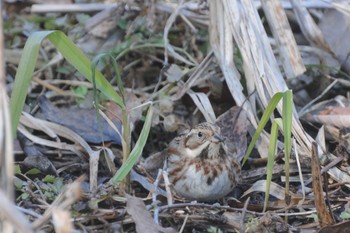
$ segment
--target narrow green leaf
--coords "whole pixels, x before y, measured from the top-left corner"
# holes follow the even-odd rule
[[[92,68],[94,72],[95,67],[98,63],[98,62],[106,57],[108,57],[112,63],[113,68],[116,75],[117,83],[121,96],[124,106],[122,109],[122,122],[123,126],[122,129],[122,133],[123,141],[122,139],[123,159],[123,163],[127,161],[127,160],[130,155],[131,134],[131,130],[129,120],[128,113],[125,106],[126,106],[126,95],[123,83],[120,75],[120,71],[116,60],[112,55],[111,53],[104,53],[95,57],[93,61],[93,66]],[[126,177],[126,183],[130,182],[129,181],[128,177]],[[93,82],[94,86],[94,90],[95,88],[95,82]],[[96,106],[96,110],[97,112],[97,108]],[[93,79],[94,81],[94,76]]]
[[[40,45],[42,40],[47,37],[51,33],[54,31],[45,31],[43,32],[37,32],[32,34],[28,39],[25,45],[19,64],[15,78],[14,85],[10,100],[10,110],[12,121],[12,135],[16,135],[17,126],[19,121],[20,117],[25,101],[28,89],[35,67],[36,62],[37,62]]]
[[[92,73],[93,94],[94,101],[95,111],[97,118],[98,127],[101,139],[101,140],[104,144],[104,139],[103,132],[100,119],[99,109],[98,104],[99,106],[99,101],[97,91],[96,77],[97,71],[97,67],[98,63],[102,60],[107,56],[113,59],[110,54],[106,53],[101,53],[103,54],[98,54],[92,61],[91,69]],[[125,105],[123,100],[122,103],[123,103],[121,107],[124,112],[125,109]]]
[[[269,119],[274,110],[275,110],[278,103],[283,96],[283,93],[279,92],[273,96],[266,109],[253,136],[252,141],[251,141],[244,157],[242,165],[243,164],[244,165],[249,156],[253,149],[255,144]]]
[[[10,101],[10,108],[12,120],[12,129],[13,135],[16,135],[16,131],[19,120],[25,101],[27,93],[37,60],[40,46],[43,40],[47,38],[54,44],[56,48],[67,60],[73,66],[84,76],[90,81],[92,82],[92,77],[91,62],[84,54],[63,32],[57,31],[43,31],[39,32],[35,32],[30,35],[25,45],[21,59],[18,68]],[[96,70],[96,86],[110,99],[116,102],[119,106],[123,107],[123,103],[121,98],[114,90],[110,84],[98,70]]]
[[[43,182],[54,183],[57,178],[58,177],[56,177],[52,175],[46,175],[42,180]]]
[[[281,118],[277,118],[275,119],[274,120],[274,121],[278,126],[283,133],[283,122]]]
[[[266,210],[267,205],[270,192],[270,189],[273,171],[274,160],[276,151],[277,140],[278,134],[278,126],[276,122],[274,121],[273,120],[272,124],[270,137],[268,153],[267,173],[266,182],[266,190],[265,195],[264,208],[263,212],[267,211]]]
[[[96,114],[99,116],[98,109],[98,100],[96,90],[96,77],[97,66],[99,62],[107,57],[112,60],[113,67],[117,76],[118,84],[118,86],[122,94],[121,99],[122,101],[120,106],[123,112],[124,112],[126,107],[125,102],[125,92],[123,84],[120,75],[119,68],[115,59],[110,53],[102,53],[98,55],[93,59],[91,68],[92,70],[92,79],[94,95],[95,107]],[[102,130],[100,126],[99,127],[100,131],[102,136]]]
[[[24,183],[25,182],[16,177],[14,177],[13,183],[16,189],[16,191],[23,191],[22,188]]]
[[[92,66],[91,62],[77,46],[76,47],[72,41],[62,32],[58,31],[55,31],[49,35],[48,38],[62,54],[68,62],[72,65],[86,78],[92,83]],[[123,103],[121,98],[114,90],[112,86],[104,77],[100,72],[101,71],[96,70],[95,77],[96,75],[96,84],[97,88],[103,92],[108,98],[116,102],[119,106],[123,107]]]
[[[291,149],[292,121],[293,97],[292,92],[293,91],[289,90],[284,93],[283,98],[283,108],[282,112],[283,128],[284,141],[285,155],[285,164],[286,184],[286,191],[288,194],[289,190],[289,165]]]
[[[22,174],[22,172],[20,167],[17,163],[14,167],[14,172],[17,176],[17,174],[20,175]]]
[[[41,171],[35,168],[33,168],[31,169],[24,174],[26,175],[34,175],[41,174]]]
[[[127,160],[120,168],[117,172],[111,179],[109,183],[114,186],[118,185],[127,175],[141,155],[143,149],[146,143],[149,133],[152,121],[153,109],[152,104],[148,109],[144,125],[135,146],[131,152],[128,159]]]

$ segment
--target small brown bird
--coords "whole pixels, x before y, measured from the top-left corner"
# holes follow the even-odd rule
[[[241,169],[240,164],[235,161],[232,154],[229,153],[222,137],[220,128],[213,124],[205,122],[199,124],[184,134],[179,135],[171,141],[167,150],[167,166],[169,179],[173,186],[176,193],[185,198],[190,200],[205,201],[215,200],[226,196],[237,184],[241,179]]]

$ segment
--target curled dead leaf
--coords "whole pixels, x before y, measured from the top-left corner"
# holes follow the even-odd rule
[[[126,195],[127,199],[127,212],[130,214],[136,225],[136,232],[139,233],[151,233],[158,232],[171,233],[175,233],[176,231],[175,229],[168,227],[169,228],[164,228],[156,224],[153,219],[151,213],[147,210],[145,205],[142,199],[128,195]]]

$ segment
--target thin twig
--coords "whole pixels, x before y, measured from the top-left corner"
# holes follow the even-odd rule
[[[304,115],[306,111],[306,109],[310,108],[311,104],[312,105],[324,96],[327,92],[331,90],[331,88],[339,81],[336,79],[317,97],[304,106],[299,112],[298,114],[299,116],[300,117]]]
[[[154,221],[158,226],[159,224],[159,209],[157,203],[157,199],[158,191],[157,193],[159,181],[161,177],[162,173],[162,169],[159,169],[158,172],[156,179],[153,185],[154,185],[154,188],[152,196],[152,201],[154,208]]]
[[[299,155],[297,147],[296,141],[293,137],[292,141],[293,139],[293,145],[295,153],[296,160],[297,164],[298,170],[301,186],[302,194],[302,199],[299,201],[298,206],[299,206],[305,202],[305,185],[304,183],[302,171],[300,163]]]
[[[185,218],[181,227],[179,231],[179,233],[182,233],[183,232],[185,227],[188,220],[189,214],[186,214]]]

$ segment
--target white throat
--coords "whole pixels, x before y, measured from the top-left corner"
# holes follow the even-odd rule
[[[200,155],[203,150],[210,144],[210,142],[208,139],[207,141],[196,148],[192,149],[189,148],[185,148],[186,155],[191,158],[194,158]]]

